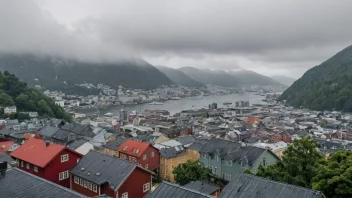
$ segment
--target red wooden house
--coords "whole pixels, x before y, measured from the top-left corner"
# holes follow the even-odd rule
[[[82,156],[82,155],[66,147],[35,138],[31,138],[10,154],[15,159],[17,163],[17,167],[22,170],[68,188],[70,187],[69,170],[73,168],[78,162]]]
[[[111,156],[91,150],[80,161],[70,172],[71,174],[71,189],[89,197],[93,197],[101,195],[104,195],[115,198],[142,198],[149,192],[152,186],[152,172],[139,166],[132,162]]]
[[[119,158],[131,161],[149,170],[155,171],[159,168],[160,160],[159,150],[150,144],[144,142],[140,142],[133,140],[127,140],[118,148],[119,154]]]

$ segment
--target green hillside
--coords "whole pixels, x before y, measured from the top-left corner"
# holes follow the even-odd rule
[[[72,119],[60,106],[56,105],[52,99],[48,97],[43,94],[38,90],[33,88],[28,88],[26,83],[19,80],[15,75],[5,71],[4,73],[0,72],[0,104],[2,107],[11,106],[17,106],[17,112],[38,112],[39,115],[43,117],[53,117],[63,119],[67,121],[71,121]],[[0,113],[1,117],[7,117],[7,115],[3,115],[3,111]],[[12,115],[12,117],[17,117],[17,115]]]
[[[301,78],[294,82],[294,84],[285,91],[279,99],[281,101],[286,100],[288,104],[298,107],[303,106],[303,107],[315,110],[340,110],[350,112],[352,112],[352,46],[349,46],[318,66],[316,66],[306,72]]]

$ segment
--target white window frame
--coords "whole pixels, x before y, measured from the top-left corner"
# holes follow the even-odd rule
[[[84,188],[88,188],[88,184],[86,183],[89,181],[85,180],[84,181],[83,186]]]
[[[231,181],[231,177],[232,177],[230,174],[224,173],[224,179],[228,181]]]
[[[145,168],[148,169],[148,164],[147,165],[146,163]]]
[[[87,188],[90,190],[92,190],[92,183],[91,182],[87,182]]]
[[[35,168],[33,168],[35,172],[38,172],[38,167],[36,166],[32,166]]]
[[[150,182],[149,182],[143,185],[143,193],[144,193],[150,190]]]
[[[67,154],[63,154],[65,155],[61,155],[61,163],[63,163],[69,161],[69,155]]]
[[[83,186],[83,182],[84,184],[83,180],[84,181],[81,177],[79,182],[80,186]]]
[[[97,185],[95,184],[93,184],[93,192],[97,192]]]
[[[30,164],[28,163],[26,163],[26,168],[29,169],[30,169]]]
[[[206,159],[207,159],[207,154],[205,153],[203,153],[203,158]]]
[[[74,182],[75,184],[79,184],[79,178],[76,176],[74,176]]]
[[[69,178],[69,175],[68,170],[66,171],[60,172],[59,175],[59,181],[61,181]]]
[[[24,163],[25,162],[21,161],[21,167],[24,167]]]
[[[121,198],[128,198],[128,192],[126,192],[122,194]]]
[[[154,157],[155,155],[155,153],[153,152],[151,152],[151,157]]]
[[[147,159],[147,155],[145,154],[143,154],[143,160],[146,160]]]

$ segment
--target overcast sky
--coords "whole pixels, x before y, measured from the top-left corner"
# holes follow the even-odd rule
[[[242,68],[252,70],[265,75],[284,75],[298,78],[308,69],[322,62],[340,50],[352,44],[352,0],[241,0],[176,0],[172,1],[162,0],[27,0],[0,0],[0,52],[13,52],[18,53],[31,52],[64,56],[90,60],[112,60],[131,55],[141,56],[149,62],[155,65],[162,65],[176,68],[186,66],[193,66],[198,68],[219,69],[229,70]]]

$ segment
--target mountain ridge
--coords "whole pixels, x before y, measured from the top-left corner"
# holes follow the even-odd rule
[[[310,69],[299,79],[292,84],[281,96],[278,101],[286,100],[287,104],[297,107],[303,107],[315,110],[339,110],[352,112],[352,46],[349,46],[322,63],[321,64]]]
[[[191,78],[182,72],[182,71],[175,69],[163,66],[155,66],[157,69],[163,73],[171,80],[175,83],[182,86],[189,87],[199,88],[202,87],[206,87],[205,85]]]

